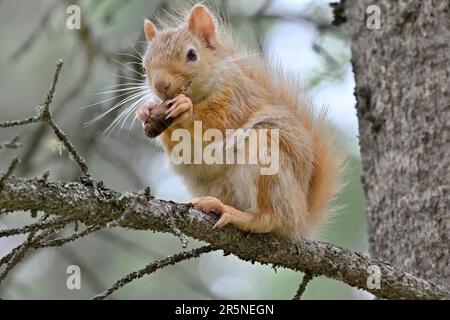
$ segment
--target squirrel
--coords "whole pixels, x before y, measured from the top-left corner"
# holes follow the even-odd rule
[[[181,128],[194,132],[194,121],[201,121],[203,130],[214,128],[224,133],[226,129],[253,128],[279,129],[279,171],[273,175],[261,175],[254,165],[236,165],[186,164],[174,165],[176,172],[181,175],[189,190],[196,198],[191,201],[192,205],[206,213],[218,214],[219,218],[213,228],[219,228],[231,224],[242,230],[259,233],[269,232],[284,239],[295,241],[301,238],[311,238],[332,213],[330,202],[340,188],[344,162],[342,154],[335,148],[335,136],[329,132],[324,111],[315,116],[311,103],[301,95],[296,78],[288,75],[278,66],[272,66],[261,54],[251,55],[239,50],[230,33],[205,5],[196,4],[176,25],[166,25],[160,30],[147,18],[144,24],[144,31],[148,43],[143,59],[143,67],[149,87],[161,101],[166,101],[169,107],[165,115],[172,120],[169,126],[158,138],[169,155],[176,143],[170,138],[174,131]],[[149,131],[151,124],[148,120],[154,104],[144,104],[137,112],[136,117],[142,121],[145,133]]]

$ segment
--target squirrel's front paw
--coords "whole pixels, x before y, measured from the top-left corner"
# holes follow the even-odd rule
[[[183,94],[181,94],[176,97],[168,102],[168,103],[173,105],[167,110],[166,114],[166,119],[172,118],[174,120],[172,124],[184,126],[188,124],[193,122],[194,115],[193,114],[193,105],[191,99]]]

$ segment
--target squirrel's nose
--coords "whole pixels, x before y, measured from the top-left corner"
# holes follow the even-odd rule
[[[158,81],[155,85],[156,90],[160,93],[162,94],[166,94],[170,87],[170,82],[166,80],[161,80],[163,81]]]

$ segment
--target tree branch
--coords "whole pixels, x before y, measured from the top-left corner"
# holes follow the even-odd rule
[[[300,300],[305,291],[307,286],[314,276],[311,272],[305,272],[303,276],[302,280],[296,293],[293,299],[294,300]]]
[[[22,146],[21,145],[18,141],[19,141],[19,137],[17,134],[11,141],[7,141],[2,143],[0,143],[0,149],[16,149]]]
[[[6,172],[5,173],[0,175],[0,191],[2,191],[4,182],[11,176],[16,167],[19,162],[19,160],[18,158],[14,158],[10,163],[8,168]]]
[[[202,246],[204,247],[197,248],[190,251],[182,252],[176,254],[168,257],[164,259],[157,260],[153,262],[141,269],[133,272],[127,275],[115,283],[109,288],[103,292],[97,295],[92,299],[97,300],[102,300],[116,291],[127,284],[146,275],[156,272],[158,270],[170,265],[173,265],[179,262],[199,257],[201,254],[213,251],[216,249],[212,246]]]
[[[13,176],[4,182],[4,189],[0,194],[0,207],[10,210],[40,210],[49,214],[76,219],[88,226],[99,226],[118,221],[119,226],[131,229],[160,231],[175,234],[172,225],[186,235],[209,243],[217,248],[233,254],[245,261],[257,262],[304,272],[312,272],[316,277],[321,275],[344,282],[354,287],[364,289],[381,298],[394,299],[441,299],[450,297],[449,291],[441,287],[407,273],[397,270],[385,263],[373,260],[361,254],[320,241],[302,241],[295,243],[282,243],[268,234],[246,234],[230,226],[220,229],[212,230],[216,217],[202,213],[189,205],[154,199],[149,199],[142,193],[121,193],[105,188],[101,183],[49,182],[39,179],[21,179]],[[367,287],[368,266],[376,266],[380,269],[381,289]]]
[[[41,121],[39,117],[36,116],[28,118],[19,120],[1,122],[0,124],[0,128],[4,128],[16,126],[24,125]]]
[[[66,225],[67,223],[72,221],[72,219],[68,218],[59,218],[54,220],[46,222],[42,221],[37,222],[29,225],[27,225],[21,228],[10,229],[6,229],[0,230],[0,238],[6,237],[23,234],[30,232],[35,232],[41,230],[45,230],[51,228],[53,228],[60,225]]]

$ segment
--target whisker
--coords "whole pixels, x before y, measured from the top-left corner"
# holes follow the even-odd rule
[[[134,102],[119,114],[108,127],[104,130],[103,134],[107,134],[108,132],[108,135],[112,133],[114,129],[119,123],[122,119],[125,121],[136,106],[138,106],[145,101],[149,99],[147,95],[140,98]],[[124,122],[123,121],[118,132],[118,134],[123,127]]]
[[[88,105],[80,108],[83,109],[84,109],[92,107],[97,105],[102,104],[109,101],[119,98],[123,96],[129,95],[131,93],[135,93],[132,91],[130,92],[126,92],[116,96],[111,97],[107,99],[94,103]],[[140,89],[135,89],[134,92],[143,91]]]
[[[143,85],[141,86],[137,86],[126,88],[122,88],[113,90],[105,91],[94,93],[94,95],[98,95],[114,93],[119,92],[127,91],[138,90],[142,90],[146,89],[147,86]]]
[[[129,66],[128,66],[113,58],[112,57],[112,61],[113,61],[121,66],[126,69],[132,72],[133,72],[138,75],[143,77],[145,76],[144,74],[137,71]]]
[[[131,115],[132,115],[141,104],[144,103],[149,100],[149,96],[145,96],[139,100],[131,105],[128,110],[126,117],[124,118],[120,127],[119,132],[123,129],[123,127],[130,116]]]
[[[123,105],[137,98],[146,94],[149,94],[146,92],[138,92],[129,97],[128,97],[117,103],[112,107],[106,111],[92,119],[87,122],[86,122],[85,126],[88,126],[94,123],[102,118],[114,110]]]
[[[243,61],[250,58],[260,56],[260,54],[259,53],[256,53],[252,54],[237,54],[226,57],[225,59],[230,62]]]
[[[125,34],[125,38],[126,36],[128,43],[129,41],[129,44],[136,54],[140,57],[141,57],[141,61],[145,60],[144,59],[143,55],[140,54],[132,43],[129,37],[127,37],[129,36]]]
[[[233,54],[232,54],[226,57],[244,57],[257,56],[261,55],[261,53],[256,51],[251,51],[249,52],[240,52]]]
[[[229,57],[238,56],[248,56],[261,55],[261,53],[257,51],[248,51],[246,52],[238,52],[234,54],[228,56],[231,56]]]
[[[137,65],[142,66],[142,62],[139,62],[132,61],[124,63],[126,65]]]
[[[125,56],[130,57],[136,59],[140,61],[142,61],[143,57],[144,56],[138,56],[133,54],[127,53],[117,53],[114,55],[121,56]]]
[[[119,87],[121,87],[131,85],[142,85],[146,83],[142,81],[141,82],[137,82],[121,83],[112,85],[104,87],[104,89]]]
[[[135,81],[141,81],[144,79],[139,79],[131,77],[129,77],[125,76],[112,73],[107,73],[107,74],[123,79]]]
[[[260,69],[264,69],[268,67],[261,65],[263,66],[237,66],[237,69],[241,70],[245,70]]]
[[[135,123],[136,123],[137,117],[135,117],[137,116],[133,117],[133,119],[129,128],[128,133],[128,134],[130,133],[132,128],[133,128]]]

